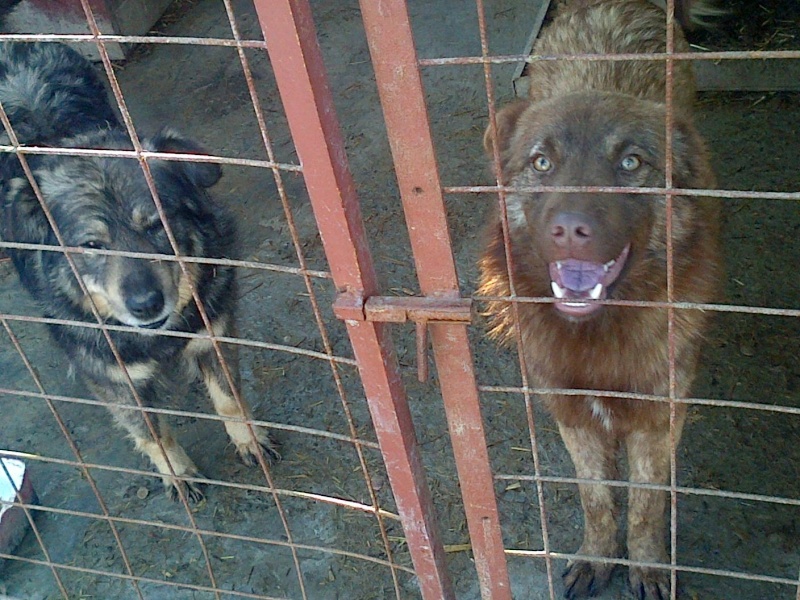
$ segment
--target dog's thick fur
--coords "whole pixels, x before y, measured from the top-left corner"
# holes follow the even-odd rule
[[[507,259],[499,215],[489,228],[487,245],[480,261],[480,295],[511,296],[512,288],[518,297],[556,297],[553,303],[516,303],[516,312],[507,300],[488,303],[492,335],[506,342],[520,335],[528,374],[534,385],[546,388],[601,390],[669,396],[670,341],[667,308],[602,305],[591,298],[667,302],[667,203],[663,194],[532,192],[517,188],[506,196],[510,243],[510,265]],[[501,182],[512,187],[557,186],[664,187],[666,180],[666,75],[662,61],[545,61],[530,64],[530,98],[505,107],[497,116],[497,133],[487,129],[485,144],[490,157],[499,154]],[[542,399],[555,418],[580,479],[617,479],[617,450],[627,449],[630,481],[666,484],[670,473],[670,404],[592,395],[547,395]],[[567,2],[542,34],[533,52],[538,55],[593,53],[650,53],[666,51],[665,12],[645,0],[582,0]],[[708,198],[675,195],[672,199],[672,300],[708,303],[717,297],[721,273],[718,243],[718,202]],[[607,585],[614,566],[588,557],[618,557],[623,553],[617,538],[618,509],[610,485],[579,485],[585,520],[584,541],[564,574],[566,598],[593,596]],[[674,63],[672,146],[672,185],[679,188],[707,188],[715,186],[706,148],[691,122],[694,85],[688,62]],[[627,553],[632,561],[665,563],[665,493],[633,487],[628,492]],[[688,397],[709,315],[701,310],[675,310],[673,331],[676,397]],[[651,600],[669,598],[670,579],[668,570],[631,566],[628,580],[636,598]],[[675,439],[679,439],[686,412],[685,404],[675,404]],[[689,50],[681,31],[675,29],[675,50]]]
[[[237,420],[249,418],[249,411],[236,401],[209,340],[157,335],[160,330],[207,333],[192,294],[194,288],[202,302],[216,336],[230,336],[234,330],[235,281],[233,268],[192,262],[182,270],[176,261],[146,259],[91,252],[99,249],[170,255],[174,252],[139,164],[136,159],[30,154],[26,156],[44,202],[66,245],[85,250],[71,255],[85,288],[84,292],[62,251],[8,250],[24,284],[48,317],[96,324],[95,310],[107,324],[133,326],[142,332],[109,332],[128,373],[122,370],[101,330],[94,328],[54,325],[50,331],[93,393],[107,404],[114,417],[158,469],[172,498],[180,485],[194,502],[203,496],[198,485],[179,479],[198,475],[198,469],[173,437],[165,420],[154,418],[163,451],[152,437],[140,410],[125,408],[136,404],[128,376],[144,406],[173,405],[191,378],[202,376],[217,414]],[[131,142],[108,102],[104,86],[91,65],[77,53],[62,44],[0,43],[0,99],[21,144],[73,148],[132,150]],[[206,192],[221,176],[218,164],[151,160],[150,167],[158,194],[181,256],[231,258],[235,236],[232,222]],[[12,153],[0,155],[3,219],[2,236],[7,242],[58,245],[58,240],[18,160]],[[266,432],[234,420],[224,423],[242,461],[255,465],[263,448],[274,455]],[[204,150],[169,129],[141,142],[148,151],[200,154]],[[235,348],[224,346],[227,361],[238,386],[238,370]],[[5,132],[0,142],[9,143]]]

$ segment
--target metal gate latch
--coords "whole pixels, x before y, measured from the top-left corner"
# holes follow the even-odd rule
[[[343,292],[337,297],[333,305],[334,315],[343,320],[401,323],[413,321],[416,328],[416,351],[419,382],[426,382],[428,378],[427,341],[428,323],[460,323],[469,324],[472,320],[472,299],[459,297],[408,297],[372,296],[367,298],[351,292]]]

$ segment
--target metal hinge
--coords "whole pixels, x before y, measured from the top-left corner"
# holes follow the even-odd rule
[[[427,323],[461,323],[468,324],[472,322],[472,299],[459,297],[407,297],[373,296],[365,298],[357,293],[346,292],[340,294],[336,299],[333,306],[335,316],[343,320],[402,323],[414,321],[416,329],[416,347],[418,374],[419,381],[424,382],[428,380],[427,339]]]

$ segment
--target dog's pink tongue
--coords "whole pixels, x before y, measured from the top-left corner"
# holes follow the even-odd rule
[[[595,312],[601,308],[600,304],[589,301],[605,298],[605,290],[602,281],[607,272],[603,264],[573,259],[567,259],[550,264],[551,284],[554,296],[559,300],[555,304],[555,308],[561,312],[576,317],[584,316]]]
[[[549,264],[552,291],[557,300],[554,307],[562,312],[576,317],[590,314],[600,309],[602,305],[592,300],[601,300],[607,298],[607,287],[613,283],[619,276],[625,263],[630,249],[628,244],[617,258],[606,263],[599,263],[575,259],[566,259]]]
[[[560,280],[560,285],[570,291],[579,293],[588,291],[595,287],[601,280],[605,273],[603,264],[573,259],[568,259],[560,262],[560,268],[556,268],[558,277],[552,279],[556,281]]]

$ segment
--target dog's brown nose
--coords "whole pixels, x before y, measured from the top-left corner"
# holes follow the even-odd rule
[[[586,216],[579,213],[571,212],[561,212],[556,214],[551,223],[550,230],[552,239],[555,245],[560,248],[581,248],[587,246],[592,240],[593,233],[591,224]]]

